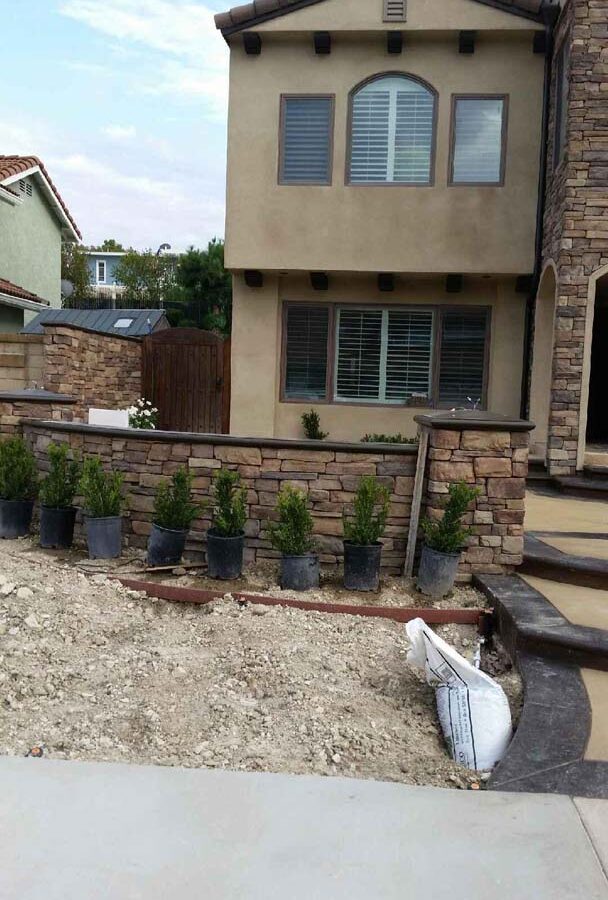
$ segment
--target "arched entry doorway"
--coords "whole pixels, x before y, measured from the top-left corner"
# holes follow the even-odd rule
[[[546,457],[548,437],[552,379],[556,293],[557,285],[555,265],[550,261],[546,266],[540,279],[535,308],[532,373],[530,389],[530,418],[536,426],[531,435],[530,451],[532,456]]]
[[[585,437],[586,451],[598,451],[608,454],[608,266],[594,273],[590,281],[588,303],[587,329],[585,339],[584,383],[581,414],[585,417],[581,424],[581,434]]]

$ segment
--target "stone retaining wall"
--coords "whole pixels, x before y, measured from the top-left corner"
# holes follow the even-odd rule
[[[23,433],[23,421],[30,419],[42,419],[56,421],[71,421],[73,416],[73,402],[70,398],[57,395],[53,395],[48,392],[40,391],[39,396],[34,399],[25,399],[23,395],[12,395],[8,392],[0,393],[0,440],[5,437]]]
[[[15,391],[42,385],[43,351],[43,340],[42,335],[3,333],[0,337],[0,391]]]

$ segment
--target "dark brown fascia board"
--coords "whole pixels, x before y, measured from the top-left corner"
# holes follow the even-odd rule
[[[220,29],[224,38],[271,20],[318,3],[324,0],[298,0],[296,2],[285,5],[259,15],[254,15],[249,18],[229,27]],[[526,19],[540,24],[544,24],[542,9],[546,4],[546,0],[541,5],[537,13],[520,7],[516,7],[502,0],[471,0],[491,7],[500,11]]]

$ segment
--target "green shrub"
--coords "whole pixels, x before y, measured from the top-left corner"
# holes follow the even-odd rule
[[[301,419],[306,438],[312,440],[322,440],[328,436],[328,432],[323,432],[320,428],[320,416],[313,408],[310,411],[302,414]]]
[[[443,517],[439,520],[424,519],[421,524],[426,544],[431,548],[439,552],[448,553],[456,553],[462,550],[465,540],[471,533],[471,529],[462,526],[462,518],[466,512],[469,505],[479,493],[478,489],[469,487],[465,482],[450,483],[448,499],[445,504]]]
[[[386,434],[370,433],[365,435],[361,438],[361,442],[370,443],[383,443],[406,444],[418,444],[418,437],[407,437],[401,433],[393,434]]]
[[[122,497],[121,492],[123,477],[121,473],[113,471],[108,473],[104,472],[101,461],[98,457],[89,457],[84,460],[79,488],[83,496],[86,514],[93,518],[111,517],[120,515],[122,506]]]
[[[313,523],[312,517],[307,507],[307,499],[303,492],[286,484],[279,493],[277,503],[279,522],[269,524],[270,538],[273,547],[286,556],[303,556],[311,552],[315,545],[312,537]]]
[[[14,437],[0,442],[0,498],[6,500],[33,500],[36,496],[38,487],[36,462],[33,454],[22,438]]]
[[[162,528],[173,530],[189,530],[193,521],[197,518],[202,508],[201,504],[194,502],[192,498],[192,476],[185,467],[180,467],[170,478],[158,486],[155,496],[153,522]]]
[[[345,540],[357,545],[368,546],[376,544],[384,533],[389,509],[389,492],[387,488],[379,484],[373,475],[367,475],[360,479],[353,506],[353,513],[352,518],[348,518],[345,512],[343,522]]]
[[[226,537],[234,537],[242,535],[247,517],[246,506],[246,490],[241,486],[239,472],[221,468],[215,477],[213,483],[213,501],[212,528],[220,535]]]
[[[81,473],[81,464],[77,458],[69,459],[69,447],[66,443],[58,444],[50,443],[47,451],[50,463],[49,473],[40,481],[40,502],[45,506],[56,509],[72,507],[74,497],[78,490]]]

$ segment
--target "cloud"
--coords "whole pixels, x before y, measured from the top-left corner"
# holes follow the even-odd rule
[[[131,141],[131,140],[135,139],[137,132],[135,126],[132,125],[124,126],[117,124],[110,124],[100,129],[102,134],[112,140],[119,142]]]
[[[224,113],[226,105],[228,67],[227,50],[214,25],[212,10],[204,5],[183,0],[74,0],[63,0],[59,8],[59,13],[82,23],[117,42],[121,48],[126,44],[146,48],[151,55],[159,59],[159,65],[152,66],[154,74],[139,72],[133,86],[143,93],[156,94],[165,93],[182,98],[195,97],[207,99],[213,111]]]

